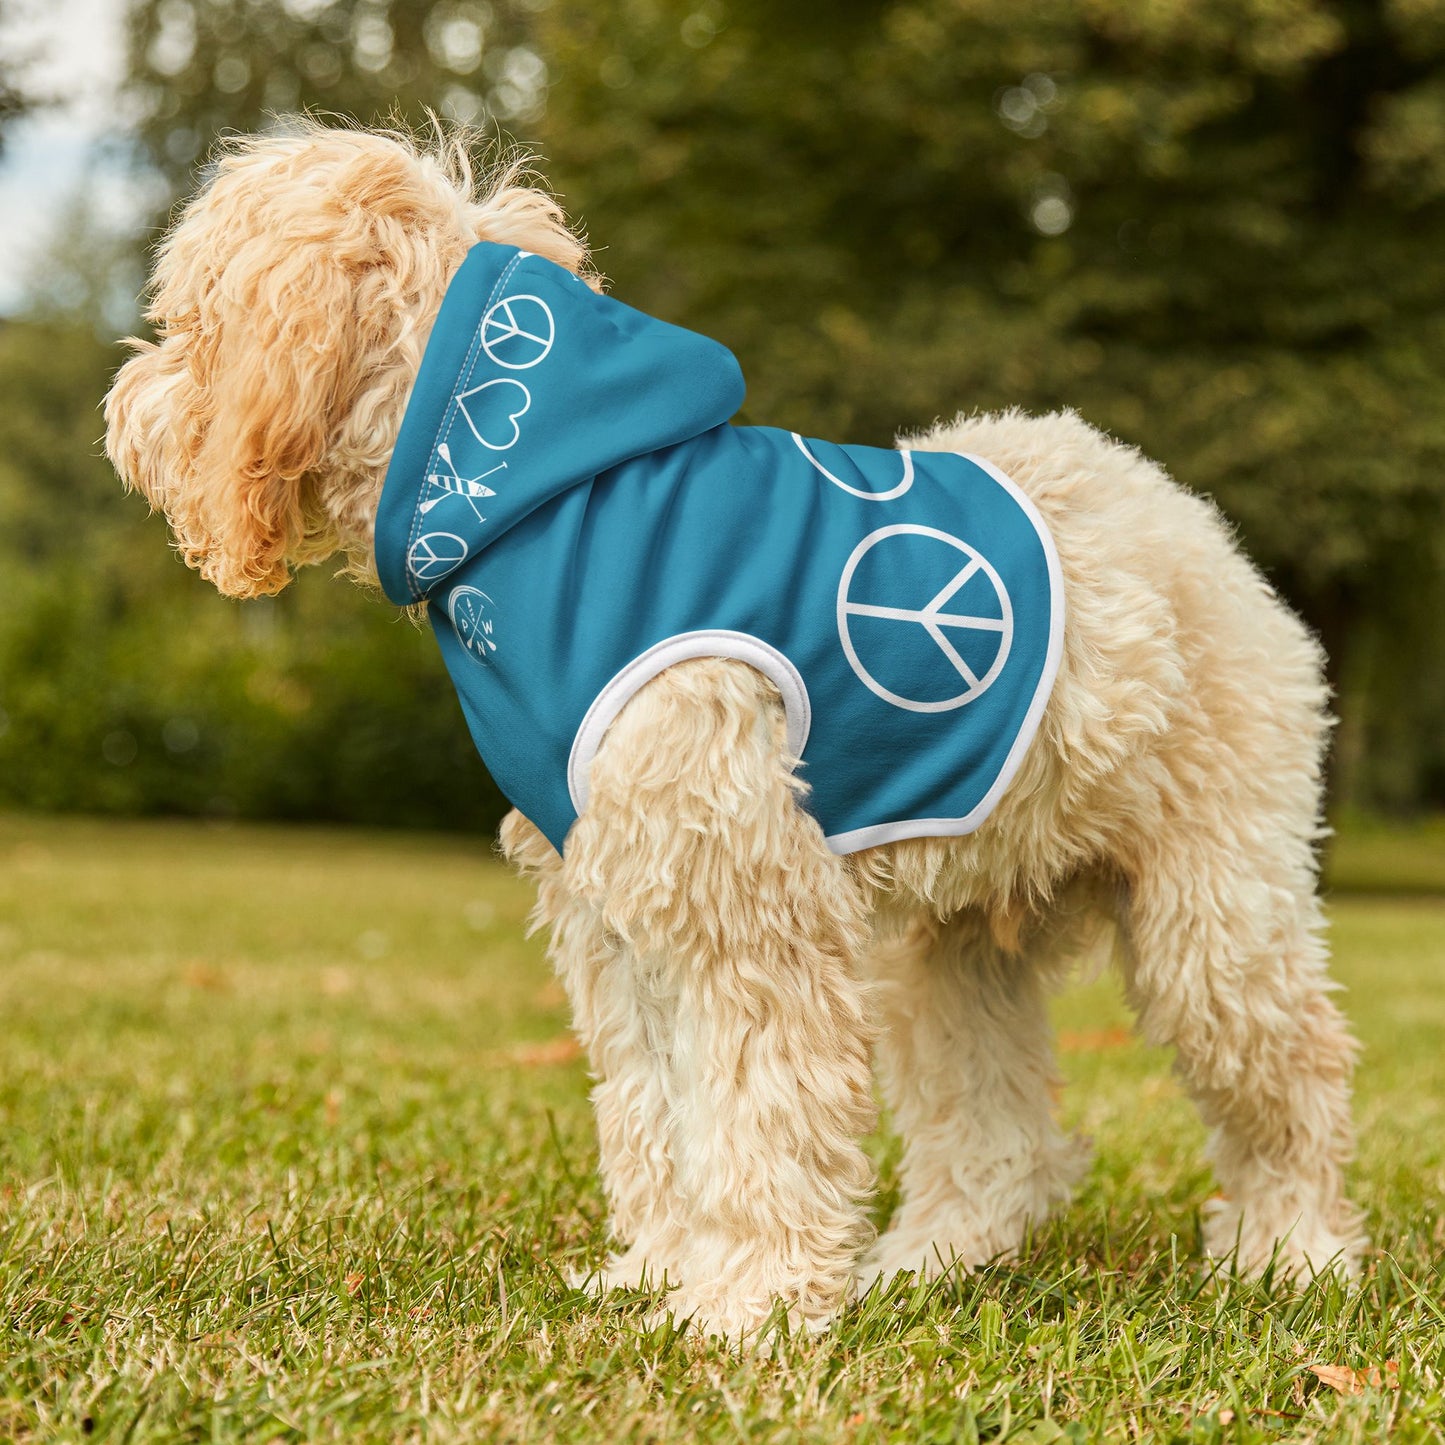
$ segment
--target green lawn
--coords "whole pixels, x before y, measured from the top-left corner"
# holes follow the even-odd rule
[[[1202,1132],[1169,1076],[1167,1058],[1120,1038],[1127,1016],[1110,984],[1091,985],[1060,1000],[1068,1117],[1095,1137],[1098,1160],[1074,1207],[1038,1235],[1018,1266],[866,1301],[821,1340],[783,1344],[773,1359],[739,1358],[686,1336],[642,1331],[640,1297],[599,1304],[566,1285],[567,1270],[600,1251],[602,1216],[583,1069],[565,1046],[566,1007],[523,923],[530,898],[477,841],[300,830],[0,819],[0,1438],[151,1440],[1064,1440],[1445,1440],[1445,1309],[1439,1263],[1445,1244],[1445,899],[1362,897],[1342,890],[1390,871],[1367,840],[1334,871],[1334,942],[1361,1040],[1357,1187],[1377,1245],[1362,1289],[1277,1290],[1215,1282],[1198,1261],[1198,1207],[1213,1186],[1199,1162]],[[1319,1382],[1312,1365],[1379,1371],[1381,1386],[1347,1397]],[[886,1204],[892,1154],[880,1143]]]
[[[1326,873],[1327,884],[1335,889],[1393,895],[1445,895],[1445,817],[1433,817],[1405,823],[1353,818],[1342,822],[1330,843]]]

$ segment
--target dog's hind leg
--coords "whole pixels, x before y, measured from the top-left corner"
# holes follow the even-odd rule
[[[1046,949],[1004,949],[994,937],[982,912],[966,911],[941,924],[933,920],[912,923],[902,938],[880,945],[873,954],[883,1026],[877,1049],[885,1096],[904,1144],[900,1209],[861,1270],[861,1284],[913,1269],[932,1275],[956,1266],[971,1268],[1015,1252],[1027,1227],[1066,1200],[1087,1162],[1087,1146],[1061,1132],[1053,1117],[1054,1064],[1046,1001],[1051,976],[1062,969]]]
[[[1150,848],[1130,889],[1125,982],[1149,1041],[1174,1044],[1179,1072],[1213,1132],[1210,1153],[1225,1196],[1206,1221],[1205,1246],[1216,1256],[1236,1254],[1239,1269],[1257,1275],[1275,1256],[1282,1272],[1354,1271],[1364,1241],[1357,1214],[1344,1195],[1343,1170],[1352,1148],[1349,1086],[1355,1046],[1331,997],[1307,842],[1257,833],[1248,823],[1213,838],[1196,822],[1177,846]]]
[[[737,1340],[758,1331],[780,1300],[799,1327],[822,1327],[850,1294],[856,1256],[870,1238],[864,1205],[873,1177],[860,1141],[874,1122],[864,990],[853,963],[866,937],[864,896],[849,866],[828,851],[816,822],[799,808],[776,695],[759,673],[740,663],[711,660],[680,663],[647,685],[616,720],[591,768],[589,804],[568,838],[565,871],[571,888],[626,947],[633,976],[613,975],[628,998],[609,1007],[634,1014],[639,988],[653,1001],[648,1048],[667,1103],[643,1122],[649,1156],[667,1160],[656,1172],[672,1224],[669,1310],[704,1331]]]

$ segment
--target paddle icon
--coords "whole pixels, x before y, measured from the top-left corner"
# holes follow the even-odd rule
[[[459,475],[447,442],[443,441],[437,447],[437,454],[442,463],[451,469],[450,475],[443,472],[427,473],[426,480],[431,486],[440,489],[440,495],[431,496],[422,502],[419,509],[422,515],[426,515],[450,494],[473,498],[486,498],[496,496],[495,491],[483,484],[481,479],[506,469],[507,463],[502,463],[476,478],[464,478]],[[484,520],[478,513],[478,520]]]

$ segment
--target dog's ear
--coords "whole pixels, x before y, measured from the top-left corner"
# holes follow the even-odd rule
[[[203,321],[189,340],[188,365],[197,391],[208,399],[208,420],[189,458],[194,488],[204,501],[203,525],[193,538],[176,533],[188,561],[227,595],[246,597],[276,592],[290,581],[290,562],[303,560],[316,518],[309,483],[325,457],[359,359],[356,285],[326,246],[303,243],[285,246],[254,264],[229,267],[224,282],[205,299]]]
[[[418,183],[418,160],[398,145],[369,135],[312,128],[297,136],[239,141],[224,154],[213,181],[188,207],[158,252],[149,317],[157,325],[159,344],[135,343],[138,353],[121,369],[107,402],[108,450],[123,478],[166,512],[183,559],[228,596],[251,597],[280,591],[294,567],[358,544],[336,527],[361,479],[378,477],[384,464],[414,363],[408,343],[425,296],[444,290],[444,274],[466,247],[446,243],[447,220],[456,231],[457,197]]]
[[[104,402],[107,455],[128,489],[141,492],[154,510],[168,510],[167,489],[180,472],[180,431],[194,410],[193,390],[181,350],[175,346],[165,347],[154,342],[130,338],[126,343],[135,353],[120,369]]]
[[[252,597],[277,592],[290,581],[290,563],[304,560],[317,539],[317,509],[310,480],[323,460],[364,344],[357,334],[355,281],[325,245],[277,236],[273,245],[245,247],[228,258],[223,270],[185,243],[163,254],[153,315],[161,326],[159,343],[131,342],[137,352],[120,370],[106,402],[107,450],[123,480],[165,511],[182,557],[227,596]]]

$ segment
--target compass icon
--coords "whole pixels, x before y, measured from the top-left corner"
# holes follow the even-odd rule
[[[1001,674],[1012,645],[1014,625],[1012,602],[997,571],[977,549],[944,531],[919,525],[900,524],[876,530],[857,545],[842,571],[837,594],[837,625],[842,648],[853,671],[870,691],[895,707],[919,713],[947,712],[977,700]],[[900,586],[909,605],[899,605]],[[905,593],[917,590],[916,604]]]
[[[471,586],[459,586],[450,593],[447,603],[447,610],[456,636],[466,650],[481,662],[489,661],[489,655],[498,651],[493,635],[492,599],[479,589]]]

